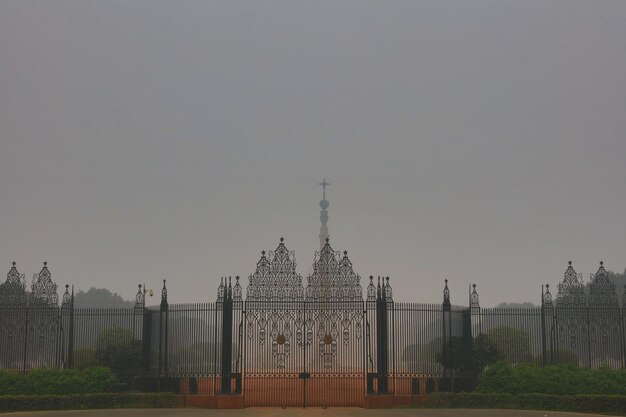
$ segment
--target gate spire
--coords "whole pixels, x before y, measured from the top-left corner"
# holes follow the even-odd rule
[[[323,198],[319,204],[322,210],[320,212],[320,218],[321,224],[319,237],[320,241],[320,251],[323,249],[329,237],[328,229],[327,224],[328,218],[328,214],[327,210],[329,203],[326,199],[326,187],[331,184],[327,182],[324,177],[321,183],[317,184],[323,187]]]

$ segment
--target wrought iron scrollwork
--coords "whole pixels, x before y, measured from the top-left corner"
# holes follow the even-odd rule
[[[137,309],[141,309],[145,307],[145,293],[142,289],[142,285],[140,283],[138,286],[138,290],[135,296],[135,306],[133,306]]]
[[[373,282],[373,278],[375,278],[371,275],[369,276],[370,280],[369,284],[367,288],[367,302],[375,302],[376,300],[377,295],[377,291],[376,287]]]
[[[334,251],[328,242],[315,256],[312,274],[308,277],[306,290],[303,286],[302,277],[296,273],[295,255],[285,247],[282,237],[276,251],[262,252],[254,273],[249,276],[246,301],[246,318],[247,334],[250,339],[254,339],[261,345],[270,344],[276,367],[284,368],[291,353],[295,347],[318,345],[319,354],[325,367],[330,368],[337,354],[339,344],[348,344],[353,333],[356,338],[361,338],[362,330],[363,298],[360,278],[353,270],[353,266],[346,252],[340,253]],[[384,292],[391,297],[391,287],[388,281]],[[369,283],[368,297],[375,296]]]
[[[242,296],[242,288],[239,281],[240,281],[240,277],[236,275],[235,280],[235,284],[232,289],[232,292],[233,302],[238,303],[236,302],[241,302],[243,301]]]
[[[25,313],[27,304],[27,297],[26,290],[25,275],[18,272],[16,265],[14,261],[7,275],[6,281],[0,285],[0,331],[3,335],[0,339],[0,345],[6,352],[14,351],[16,342],[19,343],[17,335],[22,333],[26,323]]]
[[[564,274],[564,277],[562,282],[558,284],[557,301],[556,299],[557,306],[570,307],[584,307],[586,303],[585,301],[584,286],[582,279],[582,274],[576,273],[572,265],[572,261],[568,261],[568,266]]]
[[[31,292],[29,304],[30,308],[34,307],[36,309],[30,314],[28,339],[29,337],[29,343],[37,342],[40,350],[47,343],[53,343],[56,339],[56,326],[58,323],[58,296],[57,291],[58,285],[52,281],[52,277],[47,265],[45,261],[39,274],[33,274],[33,280],[31,286]]]
[[[276,366],[281,369],[286,366],[286,362],[292,350],[292,339],[295,333],[296,344],[301,345],[307,341],[304,332],[304,313],[303,309],[304,293],[301,276],[296,273],[296,262],[294,252],[287,249],[281,237],[278,247],[266,256],[266,252],[262,251],[261,257],[257,264],[255,272],[249,276],[249,283],[247,288],[246,307],[247,334],[250,339],[256,336],[258,343],[262,345],[269,343]],[[233,293],[234,298],[241,300],[242,290],[237,277]]]
[[[308,284],[306,290],[306,300],[358,301],[362,301],[362,288],[360,284],[360,276],[356,274],[353,270],[352,264],[347,255],[347,251],[344,251],[342,258],[340,252],[335,252],[330,245],[327,238],[324,248],[320,252],[316,252],[313,267],[313,274],[308,277]]]
[[[443,291],[443,305],[446,306],[451,306],[450,293],[450,291],[448,285],[448,279],[445,279],[445,285]]]
[[[11,268],[7,274],[6,281],[0,285],[0,307],[12,307],[21,306],[26,304],[26,290],[25,274],[20,274],[17,269],[16,262],[13,262]]]
[[[43,262],[43,267],[39,274],[33,274],[33,281],[31,286],[32,290],[31,295],[31,304],[39,306],[45,306],[49,307],[58,305],[58,296],[57,291],[58,285],[52,281],[50,272],[47,266],[47,262]]]
[[[596,308],[618,308],[619,306],[618,299],[614,283],[610,281],[609,276],[603,265],[601,260],[599,268],[595,275],[591,274],[591,282],[589,286],[588,306]]]
[[[386,280],[384,288],[385,299],[387,303],[393,303],[393,301],[392,288],[390,284],[390,277],[388,276],[384,278]]]
[[[63,308],[71,307],[73,300],[72,294],[70,293],[68,284],[65,285],[65,290],[62,297],[62,304],[61,304]],[[72,292],[73,294],[73,289]]]
[[[549,284],[545,284],[545,290],[542,295],[542,299],[543,305],[544,307],[549,308],[553,307],[552,299],[552,295],[549,288]]]
[[[558,291],[556,299],[557,317],[557,327],[559,342],[574,351],[578,351],[584,345],[587,340],[587,334],[586,329],[588,325],[586,311],[586,299],[582,274],[577,273],[572,266],[572,261],[569,261],[562,281],[558,285]]]
[[[319,353],[325,368],[331,368],[337,355],[338,343],[348,344],[350,340],[351,328],[356,338],[360,339],[362,335],[362,317],[360,313],[363,308],[362,288],[360,284],[360,276],[353,271],[352,263],[348,257],[347,251],[343,251],[343,257],[332,249],[328,239],[326,239],[326,243],[320,252],[316,252],[313,268],[313,274],[308,277],[308,284],[305,292],[307,301],[315,303],[311,306],[315,311],[315,320],[307,325],[307,338],[311,339],[311,332],[316,334],[318,341]],[[388,281],[384,292],[391,297],[391,287]],[[316,327],[315,332],[312,327]]]
[[[218,286],[217,295],[217,302],[218,304],[223,303],[225,295],[225,288],[224,281],[224,277],[221,277],[220,281],[220,285]]]
[[[377,295],[377,299],[384,301],[388,303],[393,303],[392,289],[390,285],[390,277],[382,277],[378,276],[378,285],[376,291]]]
[[[479,300],[479,296],[476,288],[476,284],[472,284],[472,290],[470,293],[469,301],[470,307],[470,309],[479,309],[480,307]]]
[[[166,286],[166,281],[167,280],[163,279],[163,286],[161,292],[161,305],[164,306],[168,304],[168,292]]]
[[[284,239],[280,238],[280,243],[275,251],[270,251],[266,258],[266,251],[263,251],[254,273],[250,275],[246,299],[247,302],[263,301],[277,301],[300,300],[304,299],[304,289],[302,283],[302,277],[296,273],[296,263],[294,251],[289,251],[284,244]]]
[[[600,341],[602,346],[606,349],[609,345],[611,341],[619,343],[617,340],[612,340],[615,336],[619,334],[620,328],[619,305],[614,283],[610,281],[609,276],[601,260],[599,268],[595,275],[591,274],[591,282],[589,286],[588,304],[589,310],[589,324],[591,328],[591,337],[595,340]]]

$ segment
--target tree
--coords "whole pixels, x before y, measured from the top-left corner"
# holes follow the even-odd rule
[[[436,355],[436,360],[444,366],[444,368],[463,373],[477,374],[481,372],[489,365],[498,361],[501,357],[500,353],[494,343],[484,334],[481,334],[472,340],[469,347],[461,337],[452,337],[446,344],[443,350]]]
[[[429,342],[422,344],[411,344],[406,346],[402,352],[401,359],[407,366],[411,366],[412,369],[418,369],[421,367],[426,368],[432,361],[440,351],[443,343],[442,337],[435,337]]]
[[[496,306],[496,308],[527,309],[535,308],[539,306],[531,302],[502,302]]]
[[[85,292],[79,291],[74,297],[74,306],[80,308],[132,308],[135,302],[124,300],[121,296],[116,293],[112,293],[106,288],[92,288]]]
[[[475,372],[479,373],[483,371],[487,366],[496,362],[502,358],[502,354],[498,348],[486,334],[480,334],[473,340],[472,347],[473,358],[472,365]]]
[[[531,351],[531,346],[529,333],[523,329],[505,326],[492,327],[487,332],[487,336],[495,345],[502,356],[503,361],[510,364],[516,364],[532,362],[533,358]]]
[[[135,338],[130,329],[118,326],[113,326],[99,333],[96,339],[96,344],[95,359],[98,364],[109,368],[116,374],[120,381],[129,382],[132,377],[138,374],[141,368],[141,344],[139,340]]]

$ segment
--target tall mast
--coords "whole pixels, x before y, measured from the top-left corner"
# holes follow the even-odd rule
[[[324,179],[320,184],[323,188],[323,198],[319,204],[322,210],[320,212],[320,218],[321,224],[319,237],[320,243],[320,250],[322,250],[329,236],[327,224],[328,218],[328,214],[327,210],[329,203],[326,199],[326,187],[331,184]]]

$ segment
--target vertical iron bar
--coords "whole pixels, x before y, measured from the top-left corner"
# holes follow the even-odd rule
[[[545,310],[544,295],[543,286],[542,284],[541,305],[541,327],[542,349],[542,367],[545,367],[547,363],[546,350],[547,342],[546,344],[545,314]]]
[[[228,289],[225,293],[223,305],[223,313],[222,317],[223,321],[222,326],[222,356],[221,360],[222,368],[222,379],[221,394],[230,394],[231,364],[232,366],[232,292],[230,283],[229,281]]]
[[[587,354],[588,358],[588,366],[590,370],[592,368],[591,353],[591,346],[590,327],[589,310],[589,306],[587,305],[585,306],[586,312],[586,316],[587,334],[588,350]]]
[[[620,308],[620,317],[619,321],[620,325],[620,334],[622,361],[622,368],[623,370],[626,366],[626,345],[625,336],[626,330],[625,332],[624,310],[626,307],[623,303],[621,310]],[[626,301],[626,297],[624,297],[625,302]]]
[[[28,338],[29,316],[29,307],[28,302],[25,308],[26,315],[25,313],[25,328],[24,339],[23,360],[23,372],[26,372],[27,354]]]

